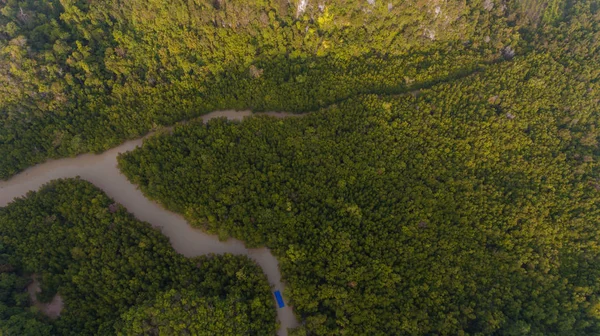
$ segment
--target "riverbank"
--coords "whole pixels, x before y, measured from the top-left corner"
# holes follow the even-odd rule
[[[86,154],[71,158],[52,160],[29,168],[6,181],[0,181],[0,206],[5,206],[15,198],[24,196],[30,191],[37,190],[44,184],[52,180],[79,176],[95,185],[116,201],[122,205],[139,220],[147,222],[167,236],[176,251],[187,257],[192,257],[201,255],[229,253],[239,255],[247,255],[261,266],[274,290],[284,290],[277,260],[267,248],[247,249],[241,241],[233,239],[222,242],[218,238],[191,227],[182,216],[166,210],[155,202],[148,200],[136,186],[130,183],[117,167],[117,157],[119,153],[130,151],[141,145],[144,138],[153,135],[151,133],[142,138],[126,142],[101,154]],[[287,335],[287,328],[297,327],[298,323],[291,308],[287,306],[277,310],[278,319],[281,325],[277,335]],[[239,120],[252,115],[250,111],[227,111],[215,111],[200,118],[205,121],[214,118],[225,117],[231,120]],[[291,114],[273,112],[264,114],[280,118],[291,116]]]

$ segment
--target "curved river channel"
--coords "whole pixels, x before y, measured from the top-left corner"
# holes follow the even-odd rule
[[[52,160],[29,168],[6,181],[0,181],[0,207],[5,206],[15,198],[23,196],[28,192],[37,190],[44,184],[55,179],[79,176],[100,188],[110,197],[122,205],[139,220],[147,222],[157,228],[170,239],[171,244],[176,251],[187,257],[192,257],[211,253],[218,254],[228,253],[248,256],[261,266],[274,290],[283,291],[284,285],[281,281],[281,277],[277,260],[267,248],[247,249],[242,241],[233,239],[223,242],[216,237],[191,227],[182,216],[166,210],[159,204],[148,199],[132,184],[122,175],[117,167],[117,155],[134,149],[142,144],[143,137],[122,144],[101,154],[86,154],[71,158]],[[298,323],[291,308],[287,305],[283,308],[276,308],[280,326],[278,335],[287,335],[287,328],[297,327]],[[238,112],[230,110],[212,112],[201,117],[204,121],[218,117],[225,117],[231,120],[240,120],[252,114],[249,110]],[[268,112],[270,113],[260,113],[282,118],[292,115],[284,113]]]

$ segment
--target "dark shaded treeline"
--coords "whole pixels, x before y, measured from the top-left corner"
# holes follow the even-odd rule
[[[90,183],[76,179],[55,180],[41,189],[0,209],[0,332],[10,335],[79,335],[83,334],[106,335],[190,334],[199,335],[263,335],[274,334],[276,330],[274,305],[268,282],[260,268],[246,257],[227,255],[202,257],[187,259],[174,251],[166,237],[146,223],[139,222]],[[32,272],[41,277],[42,292],[38,299],[49,301],[58,290],[66,305],[57,320],[50,320],[31,309],[25,288]]]

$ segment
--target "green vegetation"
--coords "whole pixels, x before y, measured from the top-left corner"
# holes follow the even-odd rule
[[[360,93],[397,93],[469,72],[502,59],[502,51],[509,47],[519,52],[526,46],[518,29],[534,25],[517,14],[525,10],[547,8],[539,5],[507,6],[495,0],[453,1],[378,1],[350,0],[318,3],[311,0],[302,12],[299,0],[200,0],[196,1],[134,0],[125,2],[113,0],[5,0],[0,3],[0,166],[0,178],[5,179],[26,167],[52,157],[62,157],[90,151],[103,151],[129,138],[137,137],[160,125],[169,124],[214,110],[228,108],[301,112],[317,109]]]
[[[599,302],[600,298],[600,251],[599,244],[600,199],[597,163],[600,83],[545,53],[532,53],[453,82],[401,96],[360,96],[300,118],[255,117],[240,123],[219,119],[176,127],[173,133],[147,139],[143,147],[120,157],[120,169],[150,197],[185,215],[192,224],[222,236],[233,236],[253,246],[268,245],[279,259],[292,306],[306,323],[302,328],[315,335],[347,334],[352,335],[594,335],[600,332]]]
[[[110,335],[121,334],[132,335],[202,333],[213,335],[266,335],[275,333],[275,312],[269,286],[260,268],[246,257],[227,255],[186,259],[171,248],[167,238],[147,224],[138,221],[91,184],[85,181],[73,179],[55,181],[0,210],[0,334],[13,335]],[[30,310],[28,296],[24,289],[30,281],[28,275],[34,273],[41,277],[42,293],[38,299],[50,299],[58,291],[66,303],[59,319],[50,320]]]
[[[119,158],[120,167],[149,197],[184,215],[193,225],[223,237],[235,236],[251,246],[268,246],[278,256],[292,306],[304,322],[295,335],[600,335],[599,158],[600,92],[600,3],[596,0],[340,1],[291,0],[129,0],[5,0],[0,5],[0,177],[6,179],[26,167],[50,158],[103,150],[155,128],[224,108],[302,112],[315,111],[303,117],[283,120],[260,116],[241,123],[213,120],[205,126],[197,121],[146,141],[144,147]],[[82,181],[61,181],[0,211],[2,268],[0,327],[17,334],[37,330],[41,333],[179,333],[268,334],[274,331],[272,307],[264,279],[247,259],[228,256],[190,261],[176,254],[159,233],[134,220],[121,209],[113,214],[106,210],[112,201]],[[50,321],[31,312],[21,290],[32,271],[42,276],[44,300],[59,290],[67,306],[60,319]],[[238,268],[246,268],[250,278],[238,278]]]
[[[0,244],[0,334],[13,335],[50,335],[52,327],[36,318],[36,316],[29,308],[29,300],[28,293],[24,290],[29,283],[31,281],[18,274],[14,267],[15,262],[4,246]]]

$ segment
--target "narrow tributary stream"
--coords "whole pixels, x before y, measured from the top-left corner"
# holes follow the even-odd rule
[[[218,254],[228,253],[249,256],[261,266],[274,290],[283,290],[284,286],[282,282],[277,260],[267,248],[247,249],[241,241],[233,239],[223,242],[216,237],[191,227],[182,216],[168,211],[158,204],[146,198],[136,186],[130,183],[117,167],[117,154],[133,150],[142,144],[142,137],[122,144],[101,154],[86,154],[75,157],[49,161],[32,167],[6,181],[0,181],[0,207],[5,206],[15,198],[23,196],[28,192],[37,190],[44,184],[54,179],[74,177],[78,176],[94,184],[117,202],[121,204],[138,219],[158,228],[168,237],[174,249],[188,258],[211,253]],[[277,315],[281,326],[277,335],[287,335],[287,328],[293,328],[299,324],[288,305],[283,308],[277,308]],[[222,116],[232,120],[239,120],[252,114],[248,111],[237,112],[229,110],[213,112],[202,117],[203,121]],[[277,117],[284,117],[292,115],[283,113],[263,113]]]

